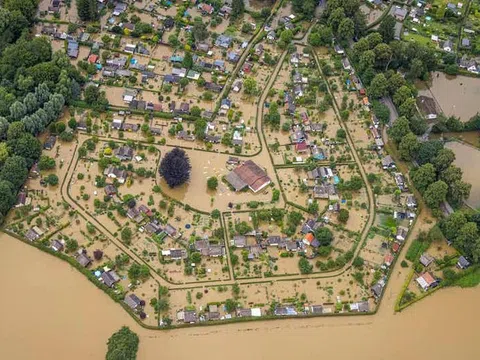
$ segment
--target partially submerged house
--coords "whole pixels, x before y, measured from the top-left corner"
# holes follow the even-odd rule
[[[236,191],[240,191],[248,187],[251,190],[256,193],[264,188],[271,183],[270,179],[267,175],[265,171],[251,160],[247,160],[246,162],[240,165],[232,171],[226,176],[226,180]]]

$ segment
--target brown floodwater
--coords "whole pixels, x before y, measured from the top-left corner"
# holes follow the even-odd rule
[[[480,163],[480,151],[475,147],[462,143],[454,141],[446,143],[445,147],[451,149],[455,154],[456,158],[454,162],[455,165],[462,169],[463,173],[463,180],[468,183],[472,184],[472,187],[469,198],[466,200],[467,204],[476,209],[480,207],[480,185],[478,181],[480,174],[480,167],[471,165]]]
[[[478,102],[480,98],[480,78],[461,76],[449,76],[443,73],[437,72],[432,73],[431,81],[428,85],[429,89],[422,89],[418,92],[422,95],[433,97],[436,99],[442,110],[447,116],[454,115],[458,117],[463,121],[467,121],[478,112],[480,112],[480,106]]]
[[[474,359],[480,357],[480,350],[474,341],[478,340],[476,319],[480,316],[480,288],[442,290],[427,298],[402,313],[394,315],[392,310],[399,284],[394,273],[392,283],[394,291],[387,289],[386,297],[376,316],[305,319],[247,323],[215,327],[192,328],[165,332],[143,330],[117,305],[75,270],[59,260],[6,235],[0,234],[0,252],[3,256],[0,268],[3,295],[0,300],[0,314],[3,322],[0,328],[0,359],[60,359],[79,360],[104,358],[107,338],[122,325],[129,326],[140,335],[139,359],[226,359],[285,359],[294,357],[301,359],[324,356],[333,356],[337,359],[451,359],[455,358]]]

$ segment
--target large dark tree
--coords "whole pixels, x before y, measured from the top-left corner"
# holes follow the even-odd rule
[[[0,180],[0,213],[4,216],[15,203],[15,192],[12,184],[8,181],[6,181],[2,180],[1,182]]]
[[[378,32],[382,35],[383,41],[387,43],[391,42],[394,38],[395,29],[394,28],[396,23],[394,17],[391,15],[387,15],[381,23],[379,27]]]
[[[159,170],[160,174],[171,188],[181,185],[189,181],[190,175],[191,166],[190,161],[184,150],[179,148],[175,148],[164,156],[161,162]]]
[[[86,21],[91,21],[96,19],[97,17],[97,1],[95,0],[77,0],[77,11],[79,16],[81,20]]]
[[[127,327],[124,326],[117,332],[112,335],[109,339],[107,343],[108,349],[106,356],[106,360],[135,360],[138,349],[139,340],[138,336]]]

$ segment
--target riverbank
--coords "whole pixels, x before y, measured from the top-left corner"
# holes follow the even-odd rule
[[[0,301],[0,312],[4,326],[0,330],[0,359],[104,359],[107,338],[123,325],[130,326],[140,337],[139,359],[155,359],[159,354],[168,359],[188,359],[194,354],[197,359],[220,359],[228,355],[230,359],[242,359],[246,356],[252,359],[282,359],[292,356],[303,358],[330,355],[340,359],[401,359],[411,356],[414,348],[416,358],[445,359],[462,356],[468,359],[480,356],[480,351],[475,345],[475,318],[480,316],[480,311],[476,305],[480,300],[480,288],[470,289],[453,288],[440,291],[400,314],[394,315],[390,306],[382,307],[376,316],[306,319],[235,324],[219,327],[191,328],[165,332],[148,331],[139,327],[120,306],[114,303],[102,292],[93,286],[73,268],[66,272],[66,264],[2,233],[0,237],[0,253],[4,254],[0,267],[0,275],[4,295]],[[231,350],[240,340],[249,349],[241,352]],[[313,346],[319,342],[330,345],[326,346]],[[384,299],[385,302],[395,301],[394,297]],[[281,345],[290,342],[293,346]]]

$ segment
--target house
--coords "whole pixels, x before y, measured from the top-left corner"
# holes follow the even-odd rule
[[[301,61],[300,55],[299,54],[295,52],[296,53],[292,53],[290,57],[290,63],[293,65],[298,65]]]
[[[25,235],[25,239],[26,238],[31,241],[34,241],[40,238],[43,233],[43,232],[40,233],[34,229],[37,227],[32,227],[34,228],[29,229]]]
[[[131,161],[133,157],[133,149],[128,146],[124,145],[119,147],[114,150],[114,155],[122,161]]]
[[[247,242],[247,240],[246,236],[241,235],[238,235],[234,236],[232,241],[233,245],[234,246],[238,248],[242,248],[246,246]]]
[[[48,12],[49,14],[58,13],[60,10],[60,0],[52,0],[50,5],[48,7]]]
[[[471,43],[469,39],[467,38],[463,38],[461,41],[461,47],[464,48],[469,49],[471,47]]]
[[[427,253],[423,253],[420,258],[419,260],[422,265],[426,267],[428,267],[434,260],[434,258],[430,255]]]
[[[364,301],[360,302],[350,303],[350,311],[353,312],[368,312],[369,310],[369,305],[368,301]]]
[[[205,89],[208,90],[218,93],[222,91],[223,87],[222,85],[211,82],[207,82],[205,85]]]
[[[217,144],[221,142],[221,137],[216,135],[214,135],[206,134],[204,140],[204,141],[208,143],[212,143]]]
[[[178,249],[162,250],[161,252],[162,256],[168,257],[173,260],[178,260],[185,259],[189,256],[188,255],[186,250],[182,248],[183,249]]]
[[[159,223],[155,220],[152,221],[145,225],[145,229],[146,233],[150,235],[155,234],[160,234],[158,233],[162,232],[162,228],[161,228]]]
[[[382,157],[381,163],[382,161],[382,166],[384,170],[393,169],[396,167],[395,163],[390,155],[388,155],[383,158]]]
[[[195,311],[193,310],[186,310],[185,312],[184,310],[184,315],[183,322],[186,323],[196,323],[197,321],[197,316]]]
[[[306,142],[295,143],[295,149],[297,153],[304,153],[308,151],[309,149],[309,148]]]
[[[112,13],[113,16],[118,16],[120,15],[127,10],[127,4],[121,2],[117,2],[114,9]]]
[[[177,139],[188,141],[195,141],[195,139],[196,139],[194,134],[190,134],[186,131],[182,130],[177,133]]]
[[[127,212],[127,217],[137,223],[139,223],[143,220],[143,216],[142,216],[137,208],[133,207],[134,208],[130,208]]]
[[[214,7],[211,5],[206,3],[202,3],[198,5],[198,9],[202,12],[203,15],[207,15],[205,14],[211,15],[214,11]]]
[[[110,59],[107,59],[106,64],[108,66],[117,69],[123,68],[126,66],[127,62],[127,57],[123,56],[119,57],[115,57]]]
[[[403,242],[406,238],[408,233],[408,229],[402,226],[398,226],[396,234],[396,239]]]
[[[399,173],[395,173],[393,174],[394,176],[395,182],[398,188],[402,191],[406,191],[407,189],[407,187],[404,180],[403,174]]]
[[[294,144],[297,144],[302,142],[306,142],[306,136],[304,132],[305,131],[300,130],[298,131],[296,131],[290,135],[291,142]]]
[[[237,93],[241,91],[243,84],[242,80],[238,79],[233,83],[232,88],[232,90]]]
[[[181,78],[182,78],[186,77],[187,71],[185,68],[173,68],[171,74],[173,76],[177,76]]]
[[[26,192],[22,191],[18,193],[17,197],[17,201],[15,206],[16,208],[26,206],[24,205],[28,205],[31,203],[31,199],[28,197]]]
[[[115,130],[121,130],[123,122],[123,119],[113,119],[111,124],[111,128]]]
[[[453,48],[453,42],[450,40],[448,40],[444,42],[442,47],[444,51],[451,52],[452,52]]]
[[[101,274],[100,278],[103,283],[107,286],[111,288],[114,284],[120,281],[120,278],[116,272],[112,270],[108,271],[105,271]]]
[[[105,169],[103,174],[109,178],[112,178],[117,180],[120,184],[124,183],[127,177],[127,171],[119,169],[112,165],[110,165]]]
[[[460,256],[457,263],[457,267],[460,269],[465,269],[469,267],[470,265],[470,263],[464,256]]]
[[[319,241],[316,239],[313,233],[310,232],[306,234],[303,239],[303,243],[310,246],[314,248],[318,248],[320,245]]]
[[[110,184],[109,184],[104,187],[104,191],[106,195],[111,197],[117,193],[117,190],[115,186]]]
[[[406,201],[406,206],[409,208],[416,208],[417,206],[417,202],[414,196],[412,195],[408,195]]]
[[[396,5],[393,14],[396,20],[403,22],[405,19],[408,13],[408,9],[397,6]]]
[[[351,66],[350,62],[347,57],[343,57],[341,61],[342,61],[342,65],[343,69],[350,72],[352,70],[352,66]]]
[[[277,316],[293,316],[297,315],[297,312],[295,308],[291,306],[279,306],[274,310],[274,314]]]
[[[254,51],[257,56],[261,56],[263,54],[264,50],[263,44],[262,43],[258,43],[256,46],[255,44]]]
[[[125,49],[124,47],[124,52],[131,54],[133,54],[134,53],[136,49],[136,45],[134,44],[126,44]]]
[[[275,31],[272,30],[267,33],[267,40],[270,42],[274,42],[276,39],[276,35]]]
[[[91,64],[93,64],[97,63],[99,56],[95,54],[90,54],[87,61]]]
[[[51,246],[51,247],[54,251],[59,252],[63,250],[64,248],[64,244],[58,240],[56,239],[52,241]]]
[[[341,45],[335,44],[334,47],[335,52],[338,54],[343,55],[345,52],[343,48],[344,47],[339,46]]]
[[[234,157],[230,156],[227,161],[226,163],[229,165],[237,165],[241,162],[240,161],[238,157]]]
[[[232,42],[233,41],[231,37],[227,36],[222,34],[223,35],[218,36],[215,42],[215,45],[222,48],[227,49],[229,48]]]
[[[255,193],[263,189],[272,182],[266,173],[266,172],[251,160],[247,160],[247,161],[240,165],[232,171],[226,176],[226,180],[236,191],[240,191],[247,187]]]
[[[422,289],[423,291],[427,291],[429,289],[437,286],[439,282],[430,272],[426,272],[419,276],[416,280],[416,281]]]
[[[231,51],[227,53],[227,60],[232,63],[236,63],[238,62],[240,58],[240,54],[236,52],[232,51]]]
[[[46,150],[52,150],[56,143],[56,136],[51,135],[51,136],[48,137],[44,144],[44,149]]]
[[[139,299],[134,293],[127,295],[124,299],[124,303],[133,310],[135,310],[140,307],[142,306],[142,300]]]
[[[378,300],[381,296],[386,283],[385,280],[385,278],[381,278],[377,283],[372,286],[371,290],[374,297]]]
[[[78,58],[79,52],[79,43],[73,40],[69,40],[67,44],[67,54],[69,57],[74,59]]]
[[[91,261],[91,260],[82,250],[76,257],[77,262],[82,266],[84,267],[88,267],[90,265]]]
[[[196,43],[196,48],[199,52],[200,51],[207,53],[209,51],[210,47],[207,43],[199,43],[197,45]]]
[[[219,11],[219,15],[223,17],[227,17],[230,16],[233,10],[232,7],[224,5],[224,6],[221,7]]]
[[[175,228],[169,224],[168,223],[164,229],[164,232],[169,236],[172,238],[176,238],[181,234],[177,233],[177,232],[176,228]]]

